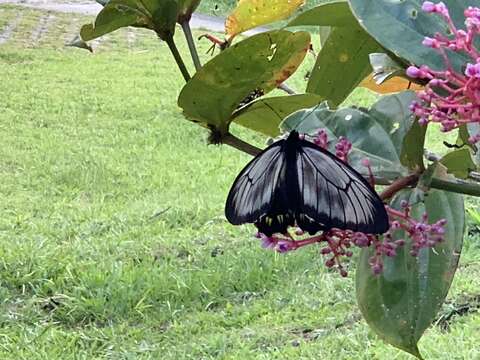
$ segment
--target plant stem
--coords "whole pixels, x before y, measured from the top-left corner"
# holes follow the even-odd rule
[[[480,196],[480,186],[479,184],[466,181],[458,179],[446,180],[433,177],[430,186],[433,188],[453,192],[467,195],[476,196]]]
[[[181,24],[190,52],[195,68],[197,71],[201,68],[201,64],[192,34],[191,29],[189,25],[189,21],[185,20],[181,23]]]
[[[222,143],[226,144],[246,153],[250,155],[255,156],[259,154],[262,150],[244,141],[229,133],[222,137]]]
[[[174,41],[173,36],[169,37],[165,40],[183,76],[186,82],[187,82],[191,79],[190,74],[189,74],[184,62],[178,50]]]
[[[385,200],[389,199],[393,196],[399,191],[406,187],[414,185],[418,182],[419,176],[419,174],[411,174],[404,177],[398,179],[394,181],[380,194],[380,199]]]

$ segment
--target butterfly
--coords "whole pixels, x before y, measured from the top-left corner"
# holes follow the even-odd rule
[[[231,224],[238,225],[253,222],[261,233],[271,237],[274,233],[286,234],[288,226],[296,226],[313,235],[321,230],[325,231],[334,228],[343,229],[372,234],[378,234],[386,232],[389,226],[388,218],[383,202],[369,183],[353,168],[326,150],[300,137],[299,133],[294,130],[289,134],[288,138],[277,141],[265,149],[246,165],[234,181],[227,198],[225,209],[226,218]]]

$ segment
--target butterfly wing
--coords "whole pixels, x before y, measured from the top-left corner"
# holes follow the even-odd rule
[[[385,233],[389,227],[388,218],[383,202],[371,186],[357,171],[328,152],[305,140],[299,140],[297,159],[297,171],[300,200],[299,198],[297,221],[300,227],[306,227],[313,222],[319,223],[325,229],[335,228],[346,229],[367,233]],[[306,214],[307,224],[302,224],[302,214]]]
[[[280,140],[266,149],[254,158],[241,172],[237,177],[231,188],[226,202],[225,213],[227,220],[234,225],[257,222],[264,215],[270,212],[273,207],[282,207],[282,204],[288,205],[287,196],[285,193],[286,185],[286,155],[284,151],[284,146],[285,140]]]

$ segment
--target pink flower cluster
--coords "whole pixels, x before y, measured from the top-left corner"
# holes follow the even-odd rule
[[[423,11],[440,15],[447,24],[452,35],[448,36],[436,32],[433,38],[427,37],[423,40],[423,45],[433,49],[441,55],[447,69],[440,71],[434,71],[425,65],[419,66],[410,66],[406,72],[409,77],[428,80],[425,90],[418,92],[419,101],[412,103],[410,109],[419,119],[420,124],[425,125],[430,122],[441,124],[442,131],[446,132],[468,123],[480,123],[480,52],[474,47],[474,41],[480,32],[480,8],[474,7],[468,7],[464,12],[466,30],[458,29],[453,22],[446,6],[443,2],[435,3],[426,0],[421,7]],[[453,68],[447,55],[447,50],[462,53],[468,56],[472,61],[467,63],[463,74]],[[480,141],[480,134],[470,136],[469,140],[472,144]]]
[[[383,269],[383,256],[392,257],[396,256],[398,247],[405,245],[405,239],[393,240],[401,234],[410,239],[411,248],[410,255],[417,256],[420,249],[434,246],[444,239],[446,220],[442,219],[433,224],[428,224],[428,218],[425,213],[419,222],[411,216],[411,208],[405,200],[401,204],[401,210],[397,210],[387,206],[386,207],[390,222],[390,228],[382,237],[375,235],[334,228],[309,238],[304,237],[304,232],[300,229],[296,228],[293,235],[289,231],[285,234],[275,234],[269,237],[259,232],[255,236],[261,240],[262,247],[275,250],[281,253],[289,252],[308,245],[320,243],[324,245],[320,252],[329,258],[324,263],[329,268],[336,268],[342,277],[346,277],[348,273],[343,264],[344,259],[354,256],[351,248],[355,246],[360,248],[371,247],[375,250],[369,261],[371,267],[374,274],[380,274]],[[345,138],[340,138],[336,146],[336,155],[345,162],[353,145]],[[322,147],[327,149],[328,137],[326,133],[322,128],[313,139],[313,142]],[[362,163],[371,171],[369,162],[366,158]]]
[[[341,136],[338,140],[337,144],[335,146],[335,150],[336,154],[335,155],[344,162],[348,162],[348,155],[352,148],[351,142],[345,137]],[[315,137],[313,138],[313,142],[318,146],[324,149],[328,149],[328,134],[324,129],[320,129],[317,133]]]

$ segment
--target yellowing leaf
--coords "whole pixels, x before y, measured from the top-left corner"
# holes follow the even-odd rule
[[[304,4],[304,0],[240,0],[237,6],[226,20],[225,25],[226,33],[230,40],[235,36],[247,30],[286,18],[294,12],[299,7]]]
[[[385,81],[381,84],[377,84],[373,77],[372,73],[361,82],[359,86],[366,88],[380,94],[386,94],[398,92],[403,91],[408,89],[413,90],[421,90],[423,87],[417,84],[411,82],[401,77],[394,77],[390,79]]]

